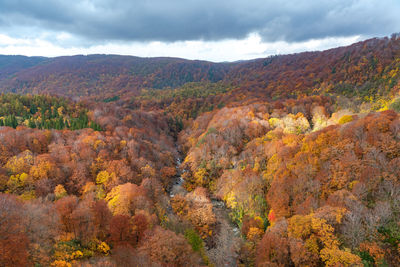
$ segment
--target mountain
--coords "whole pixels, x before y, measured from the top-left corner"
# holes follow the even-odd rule
[[[272,97],[281,98],[302,94],[319,94],[327,92],[351,95],[359,95],[386,94],[390,92],[397,83],[400,53],[400,38],[397,34],[389,38],[376,38],[357,43],[346,47],[341,47],[319,52],[307,52],[290,55],[277,56],[240,63],[234,66],[225,79],[247,90],[261,92]]]
[[[128,91],[138,92],[142,88],[155,88],[176,87],[188,82],[205,81],[215,82],[221,80],[229,69],[229,64],[215,64],[203,61],[192,61],[174,58],[141,58],[128,56],[106,55],[90,55],[88,56],[79,56],[48,58],[34,58],[6,56],[2,56],[4,63],[0,80],[0,86],[3,92],[32,93],[47,93],[71,96],[84,96],[97,95],[111,92],[121,94]],[[12,63],[5,64],[8,60]]]
[[[357,43],[347,47],[342,47],[319,52],[307,52],[289,55],[282,55],[259,59],[229,63],[217,63],[170,58],[143,58],[128,56],[102,55],[75,56],[50,58],[14,56],[0,56],[0,87],[2,92],[33,93],[46,93],[64,95],[72,97],[77,96],[121,95],[125,93],[139,93],[142,88],[154,89],[177,88],[189,82],[216,82],[221,81],[225,84],[230,84],[255,97],[284,98],[304,94],[338,93],[355,96],[384,95],[391,93],[397,84],[400,52],[400,38],[397,34],[389,38],[376,38]]]
[[[37,65],[44,62],[49,59],[42,57],[37,57],[15,56],[10,56],[0,55],[0,78],[1,80],[10,78],[15,74],[23,70]]]

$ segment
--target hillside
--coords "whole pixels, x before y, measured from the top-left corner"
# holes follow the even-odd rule
[[[108,55],[91,55],[87,56],[80,56],[49,58],[40,61],[33,58],[20,57],[18,60],[13,57],[3,56],[5,61],[12,60],[17,62],[3,67],[3,71],[9,72],[12,76],[1,76],[0,86],[4,92],[29,93],[49,93],[70,96],[86,96],[112,93],[122,94],[126,92],[137,92],[142,88],[155,88],[176,87],[188,82],[210,81],[214,82],[222,79],[228,69],[227,65],[214,64],[207,62],[168,58],[142,58],[126,56]]]
[[[400,260],[400,37],[394,34],[391,38],[373,39],[321,52],[309,52],[231,63],[216,63],[170,58],[142,58],[112,55],[99,55],[47,58],[31,58],[16,56],[0,56],[0,130],[0,252],[0,266],[13,266],[397,266]]]
[[[238,85],[263,90],[272,96],[279,97],[287,97],[300,94],[318,94],[329,92],[344,93],[350,95],[358,95],[384,94],[389,92],[396,84],[398,72],[400,51],[400,36],[393,35],[392,38],[372,39],[357,43],[347,47],[336,48],[320,52],[308,52],[291,55],[278,56],[241,63],[234,67],[226,79],[234,82]]]
[[[0,87],[3,92],[32,93],[49,93],[69,96],[118,95],[122,97],[124,93],[139,93],[142,88],[152,89],[177,88],[189,82],[216,82],[221,81],[225,84],[231,84],[242,93],[255,97],[285,98],[306,94],[338,93],[353,96],[367,97],[373,95],[386,95],[392,93],[397,83],[399,74],[400,38],[397,34],[390,38],[372,39],[357,43],[347,47],[342,47],[320,52],[308,52],[290,55],[285,55],[234,63],[217,63],[170,58],[141,58],[128,56],[106,55],[96,55],[50,58],[33,58],[17,56],[1,56],[0,61]]]
[[[12,78],[16,73],[23,70],[37,65],[46,61],[47,59],[43,57],[36,57],[14,56],[9,56],[1,55],[0,58],[0,78],[1,80],[8,79]]]

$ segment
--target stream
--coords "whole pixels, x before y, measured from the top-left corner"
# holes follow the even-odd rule
[[[216,266],[237,266],[237,259],[240,241],[240,229],[236,225],[232,223],[229,217],[229,210],[223,201],[215,198],[211,198],[211,202],[213,207],[213,212],[216,217],[218,234],[214,237],[216,245],[212,248],[207,248],[207,254],[211,261]],[[176,195],[185,195],[189,192],[183,187],[184,180],[182,177],[180,167],[182,162],[180,158],[176,160],[178,175],[169,192],[170,199]]]

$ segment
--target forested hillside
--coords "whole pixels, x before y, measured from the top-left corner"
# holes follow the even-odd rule
[[[49,93],[73,97],[80,96],[91,96],[104,97],[108,95],[124,98],[126,94],[138,95],[142,89],[174,89],[191,82],[209,82],[214,83],[220,81],[226,86],[231,86],[238,90],[235,97],[242,93],[245,97],[292,98],[305,94],[343,94],[347,96],[357,96],[365,100],[378,96],[386,96],[395,91],[399,73],[400,35],[393,34],[390,38],[376,38],[357,43],[347,47],[336,48],[321,52],[308,52],[290,55],[278,55],[267,58],[233,63],[217,63],[170,58],[143,58],[113,55],[96,55],[50,58],[10,56],[0,56],[0,87],[3,92],[32,93]]]
[[[400,36],[394,34],[391,38],[373,39],[357,43],[347,47],[336,48],[321,52],[309,52],[292,55],[277,56],[241,63],[234,67],[225,79],[246,89],[268,95],[275,99],[296,96],[304,94],[342,94],[348,96],[357,96],[365,98],[373,96],[381,96],[389,94],[397,84],[399,72]]]
[[[346,47],[232,63],[216,63],[168,58],[144,58],[98,55],[52,58],[0,57],[0,163],[0,266],[399,266],[400,259],[400,37],[394,34],[391,38],[372,39]]]
[[[34,58],[21,58],[21,64],[26,63],[23,68],[0,80],[0,85],[3,91],[21,93],[48,93],[73,97],[78,96],[88,96],[112,94],[121,95],[128,92],[138,93],[143,88],[154,88],[158,89],[179,86],[189,82],[209,81],[214,82],[221,80],[229,68],[229,64],[215,64],[208,62],[169,58],[141,58],[128,56],[106,55],[90,55],[84,56],[62,57],[47,59],[43,62],[37,61],[39,64],[31,66],[24,61],[31,62]]]

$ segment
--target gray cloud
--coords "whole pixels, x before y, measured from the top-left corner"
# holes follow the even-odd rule
[[[94,0],[76,1],[54,0],[0,0],[0,32],[16,37],[34,37],[44,33],[66,32],[89,45],[103,41],[163,41],[202,40],[241,39],[253,32],[259,32],[265,41],[275,41],[282,40],[293,42],[328,37],[359,35],[368,36],[380,36],[400,31],[400,0],[295,0],[291,1],[267,0],[130,0]]]

